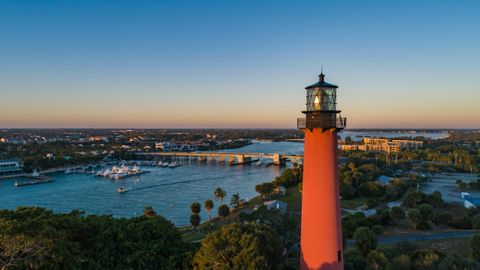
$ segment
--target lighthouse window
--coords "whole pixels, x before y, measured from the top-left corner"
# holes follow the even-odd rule
[[[332,88],[314,88],[312,89],[308,89],[307,94],[307,111],[316,111],[320,110],[325,111],[336,111],[336,89]]]

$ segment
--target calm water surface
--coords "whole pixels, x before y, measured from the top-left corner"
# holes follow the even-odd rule
[[[216,187],[222,187],[227,193],[224,203],[229,203],[231,194],[238,192],[243,199],[248,199],[256,196],[255,185],[262,182],[271,181],[274,177],[279,175],[281,168],[276,166],[262,167],[254,164],[238,166],[231,166],[226,163],[212,161],[200,163],[194,160],[179,160],[182,166],[173,169],[152,167],[147,168],[151,173],[116,181],[96,177],[92,175],[76,174],[54,174],[55,182],[51,183],[20,187],[14,187],[14,179],[0,180],[0,208],[9,209],[14,209],[19,206],[39,206],[58,212],[69,212],[73,209],[79,209],[84,211],[88,214],[111,214],[117,217],[129,217],[141,215],[145,205],[152,205],[156,211],[178,225],[185,225],[189,223],[190,211],[190,204],[195,201],[202,203],[207,199],[214,199],[213,193]],[[278,152],[294,154],[299,154],[303,152],[303,144],[287,142],[253,144],[239,149],[227,151],[244,152]],[[123,193],[116,191],[121,186],[138,189]],[[202,208],[202,220],[208,219],[208,213]],[[216,207],[221,203],[214,201]],[[216,215],[216,208],[211,213]]]

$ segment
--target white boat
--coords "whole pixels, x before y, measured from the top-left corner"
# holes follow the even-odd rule
[[[168,167],[171,168],[175,168],[181,166],[181,165],[176,162],[173,162],[169,164]]]
[[[125,187],[124,188],[123,186],[119,188],[118,191],[119,193],[123,193],[127,191]]]

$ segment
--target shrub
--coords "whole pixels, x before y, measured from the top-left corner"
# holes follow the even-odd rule
[[[471,225],[473,229],[480,229],[480,214],[476,214],[476,215],[472,217],[471,221]]]

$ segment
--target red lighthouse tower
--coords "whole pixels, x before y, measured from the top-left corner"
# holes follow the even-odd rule
[[[323,72],[319,77],[319,82],[307,87],[306,110],[302,112],[307,117],[297,119],[297,127],[305,131],[305,142],[304,147],[302,205],[301,236],[301,251],[300,266],[302,270],[310,269],[333,270],[343,269],[343,250],[340,211],[338,169],[338,145],[337,132],[343,129],[346,124],[346,118],[342,118],[336,107],[336,96],[338,86],[325,82]]]

